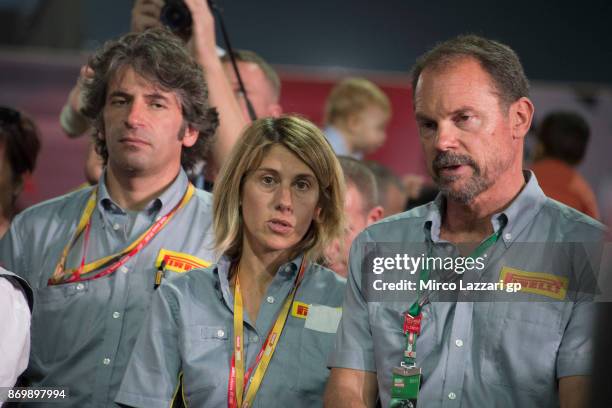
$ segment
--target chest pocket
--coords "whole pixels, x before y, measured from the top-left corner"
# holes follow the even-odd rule
[[[480,360],[483,381],[489,383],[536,393],[554,387],[557,355],[563,333],[563,328],[567,322],[566,317],[571,309],[571,303],[565,302],[491,302],[485,321],[476,323],[484,325],[484,345],[481,349]]]
[[[184,374],[183,380],[186,394],[198,393],[221,385],[225,386],[228,384],[223,384],[223,378],[226,382],[229,374],[221,374],[219,370],[226,370],[228,373],[229,367],[231,343],[230,338],[231,334],[226,326],[211,326],[195,325],[190,327],[186,330],[187,334],[185,341],[185,356],[182,357],[183,365],[182,369]]]
[[[87,312],[93,308],[94,299],[90,299],[88,294],[91,282],[85,281],[83,282],[41,287],[37,289],[34,295],[35,302],[31,328],[32,336],[32,355],[34,359],[44,363],[59,362],[78,350],[78,345],[84,333],[88,333],[90,325],[95,318]],[[78,316],[86,316],[88,321],[75,321],[73,311],[78,311]],[[84,331],[75,329],[81,326]]]
[[[308,314],[304,322],[304,328],[300,337],[301,343],[299,359],[300,363],[299,371],[298,384],[299,391],[305,394],[321,397],[330,372],[327,366],[327,360],[334,347],[335,336],[342,313],[341,308],[337,308],[321,305],[310,305]]]

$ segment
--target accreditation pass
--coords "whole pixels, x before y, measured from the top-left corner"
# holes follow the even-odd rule
[[[69,396],[69,392],[68,388],[60,387],[36,388],[30,387],[0,387],[0,403],[3,402],[64,402],[68,400]]]

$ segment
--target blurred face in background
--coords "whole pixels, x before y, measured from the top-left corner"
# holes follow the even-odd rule
[[[8,217],[8,214],[5,215],[6,211],[10,210],[12,206],[14,192],[13,179],[13,172],[7,156],[4,143],[0,143],[0,216],[4,216]]]
[[[353,182],[347,182],[346,189],[344,210],[346,223],[345,232],[342,241],[336,240],[329,246],[325,252],[328,267],[338,274],[344,277],[348,276],[348,264],[350,249],[353,241],[366,227],[379,220],[382,215],[382,208],[378,206],[368,210],[366,207],[366,199]]]
[[[349,119],[349,130],[352,135],[352,144],[356,150],[367,154],[375,151],[383,145],[386,139],[386,130],[389,119],[389,113],[377,105],[370,105],[361,111],[352,115]]]
[[[258,118],[265,117],[278,117],[282,113],[282,109],[278,103],[278,97],[269,81],[260,67],[253,62],[237,61],[237,65],[246,91],[249,99]],[[226,75],[241,107],[245,118],[250,121],[250,119],[245,99],[240,90],[239,84],[232,66],[230,62],[225,62],[223,65]]]

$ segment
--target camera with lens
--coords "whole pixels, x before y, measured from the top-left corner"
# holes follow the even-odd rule
[[[165,4],[161,10],[160,17],[160,21],[173,32],[185,40],[188,40],[191,35],[192,19],[191,13],[189,9],[183,1],[184,0],[165,0]]]
[[[180,37],[186,42],[188,41],[191,36],[192,30],[192,17],[189,9],[183,0],[165,0],[165,3],[160,12],[160,21],[174,33]],[[211,10],[216,10],[216,4],[211,0],[202,0],[207,2]]]

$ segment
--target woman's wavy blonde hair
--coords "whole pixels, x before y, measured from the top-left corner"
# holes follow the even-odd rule
[[[306,259],[316,261],[321,259],[324,248],[333,240],[342,236],[344,225],[344,182],[342,170],[331,146],[320,130],[311,122],[301,117],[287,115],[277,118],[264,118],[256,120],[244,132],[241,138],[234,147],[229,158],[224,164],[216,180],[213,195],[213,218],[215,234],[215,248],[218,253],[226,255],[233,261],[240,259],[243,240],[243,221],[241,213],[241,202],[242,190],[246,175],[250,172],[257,169],[272,146],[280,145],[286,148],[298,157],[313,171],[319,186],[319,198],[318,205],[320,212],[300,242],[296,245],[291,253],[291,259],[303,252]]]

